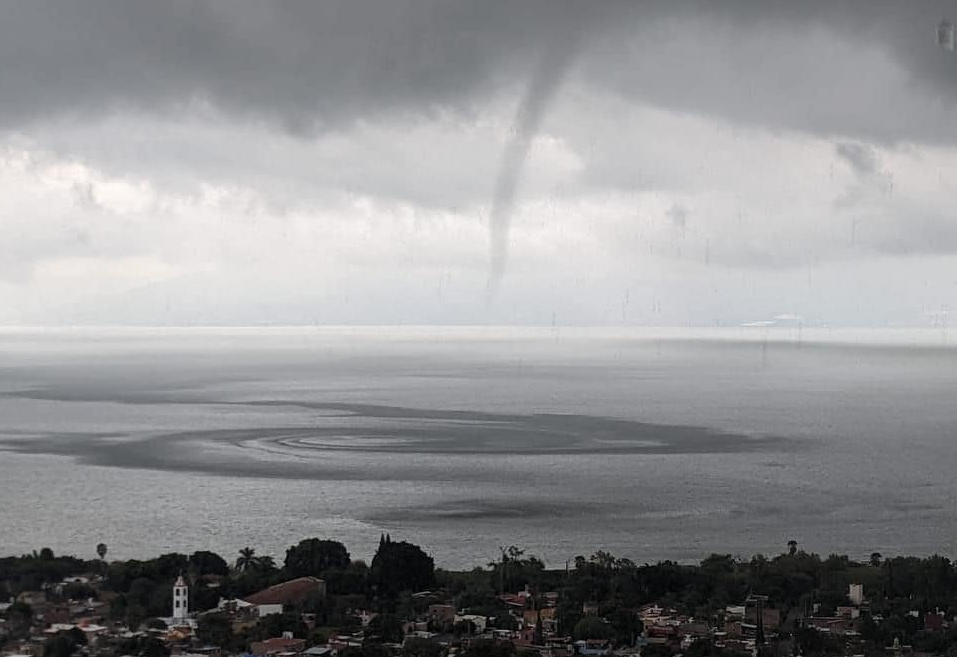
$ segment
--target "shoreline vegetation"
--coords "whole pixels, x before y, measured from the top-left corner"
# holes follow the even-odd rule
[[[0,558],[0,653],[61,657],[84,654],[162,656],[173,654],[241,655],[402,655],[498,657],[521,654],[561,657],[565,655],[639,654],[652,657],[757,654],[774,655],[925,654],[957,655],[957,566],[946,557],[885,557],[875,552],[866,562],[835,554],[823,557],[789,542],[779,555],[744,558],[715,553],[696,564],[667,561],[641,565],[600,550],[554,570],[516,546],[502,548],[498,560],[464,571],[437,569],[431,556],[413,543],[383,535],[371,563],[352,559],[345,545],[335,540],[310,538],[290,547],[281,561],[246,547],[227,557],[203,549],[188,554],[170,553],[146,560],[110,560],[107,543],[96,545],[91,558],[55,555],[48,547],[26,555]],[[188,616],[173,610],[173,590],[180,577],[188,590]]]

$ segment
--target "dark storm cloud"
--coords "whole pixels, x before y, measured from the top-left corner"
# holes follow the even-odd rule
[[[940,17],[955,12],[955,3],[939,1],[911,2],[744,2],[678,3],[647,21],[616,21],[586,72],[587,79],[668,109],[718,116],[745,125],[800,131],[828,137],[852,137],[890,143],[900,140],[953,143],[957,138],[957,124],[952,120],[957,101],[957,58],[937,46],[933,35]]]
[[[0,26],[0,121],[15,126],[53,114],[71,113],[81,117],[127,107],[161,112],[195,100],[208,101],[232,113],[270,116],[292,131],[307,131],[392,112],[429,113],[440,107],[465,111],[499,85],[524,84],[550,36],[570,33],[569,25],[581,22],[584,7],[589,12],[588,31],[602,37],[587,55],[586,81],[661,106],[727,117],[733,120],[816,132],[858,135],[888,140],[912,138],[953,141],[957,135],[952,118],[957,82],[957,58],[936,46],[934,26],[955,7],[944,0],[824,2],[555,3],[543,0],[444,2],[439,0],[294,2],[270,4],[251,2],[43,2],[7,3]],[[889,63],[904,70],[906,87],[925,96],[918,103],[901,87],[883,104],[862,107],[862,97],[853,89],[829,88],[832,70],[864,81]],[[823,33],[846,45],[854,61],[827,61],[828,52],[805,45]]]
[[[419,1],[373,2],[363,1],[293,2],[271,5],[255,2],[94,2],[86,3],[34,2],[8,5],[0,30],[0,85],[5,99],[0,112],[6,121],[24,122],[51,113],[100,111],[131,106],[138,109],[161,110],[194,100],[208,100],[229,111],[260,113],[279,119],[291,130],[308,129],[392,111],[428,112],[439,106],[457,107],[509,71],[502,81],[509,82],[527,66],[543,36],[562,30],[575,13],[558,4],[530,3],[516,8],[504,3]]]

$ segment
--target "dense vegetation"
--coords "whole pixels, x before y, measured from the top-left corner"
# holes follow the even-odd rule
[[[643,630],[635,609],[652,601],[720,627],[723,610],[752,594],[764,594],[781,612],[783,637],[791,636],[804,655],[839,654],[845,651],[844,641],[824,638],[798,622],[812,611],[825,617],[847,602],[848,584],[863,583],[871,612],[861,621],[861,639],[866,646],[882,649],[896,639],[928,652],[957,654],[957,630],[930,631],[923,628],[923,613],[940,609],[948,620],[957,616],[957,566],[944,556],[883,558],[877,553],[863,563],[838,554],[823,558],[790,545],[784,553],[770,558],[758,555],[746,560],[715,554],[692,566],[669,561],[640,565],[601,551],[588,558],[578,556],[567,569],[551,570],[539,559],[511,546],[493,562],[463,573],[435,569],[432,558],[414,544],[383,536],[370,566],[352,559],[341,542],[309,538],[288,549],[282,564],[245,547],[231,563],[215,553],[166,554],[150,560],[88,560],[55,555],[47,548],[29,555],[0,559],[0,602],[81,573],[102,576],[99,585],[69,584],[49,593],[53,600],[99,597],[109,601],[106,614],[111,621],[133,627],[159,624],[156,618],[169,615],[172,583],[181,573],[191,584],[191,607],[198,612],[215,608],[220,598],[237,598],[295,577],[310,575],[326,579],[329,596],[309,598],[294,609],[261,619],[258,624],[236,635],[227,617],[216,613],[201,616],[199,640],[240,651],[252,641],[291,632],[313,644],[321,643],[332,633],[358,630],[360,609],[377,614],[364,633],[369,646],[402,641],[403,621],[422,615],[430,604],[452,600],[459,610],[490,617],[490,627],[513,629],[517,625],[499,594],[530,589],[530,605],[541,606],[544,592],[558,592],[556,615],[560,633],[578,638],[604,638],[629,646]],[[10,639],[27,636],[34,615],[29,605],[18,601],[6,610],[4,628]],[[47,657],[70,655],[81,637],[64,635],[48,642]],[[162,647],[141,642],[124,648],[163,657]],[[469,651],[477,657],[504,649],[475,641]],[[466,624],[431,628],[449,634],[470,634],[474,629]],[[426,654],[433,648],[413,640],[409,654]],[[308,630],[301,613],[315,614],[315,629]],[[691,657],[713,655],[703,646],[693,646]],[[411,595],[422,590],[438,591],[427,595]]]

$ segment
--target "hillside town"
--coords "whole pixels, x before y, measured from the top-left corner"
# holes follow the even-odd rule
[[[419,657],[558,657],[615,655],[621,657],[839,655],[953,655],[957,646],[957,570],[945,557],[883,559],[878,553],[859,563],[837,554],[824,559],[791,546],[773,559],[758,555],[747,561],[716,554],[693,566],[666,562],[641,566],[600,551],[588,558],[578,557],[561,569],[552,569],[515,547],[502,550],[498,560],[466,572],[436,570],[432,558],[416,545],[382,536],[371,564],[351,559],[344,545],[333,540],[307,539],[289,548],[282,565],[245,547],[232,564],[210,551],[165,555],[149,561],[108,561],[106,545],[97,546],[98,559],[59,558],[46,548],[29,556],[0,558],[0,657],[357,657],[361,655]]]

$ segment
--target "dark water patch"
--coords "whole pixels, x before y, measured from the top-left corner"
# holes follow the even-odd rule
[[[313,427],[280,427],[260,429],[221,429],[168,433],[140,439],[136,444],[143,449],[159,444],[168,449],[205,441],[231,444],[248,448],[281,447],[290,455],[321,451],[524,455],[547,454],[687,454],[745,452],[767,449],[781,450],[794,444],[793,440],[771,436],[749,436],[694,426],[666,425],[595,416],[571,414],[534,414],[524,415],[357,404],[272,401],[217,402],[232,406],[279,406],[305,408],[324,412]],[[24,449],[49,450],[64,443],[66,434],[48,434],[46,438],[33,440]],[[103,437],[98,434],[82,434],[92,439]]]
[[[99,391],[63,390],[45,388],[8,392],[2,396],[52,401],[109,402],[132,404],[195,404],[240,407],[271,407],[294,408],[323,412],[314,429],[301,427],[251,430],[219,430],[170,434],[159,437],[165,441],[193,438],[237,442],[261,438],[299,450],[321,450],[373,452],[525,454],[552,453],[637,453],[660,454],[744,452],[770,448],[781,449],[794,444],[795,440],[774,436],[751,436],[697,426],[648,423],[633,420],[580,414],[543,413],[533,414],[507,414],[451,409],[432,409],[370,404],[273,399],[237,401],[169,395],[158,393],[121,395]],[[376,421],[363,427],[360,423],[333,424],[330,420],[342,417]]]
[[[743,453],[759,451],[783,452],[797,447],[798,441],[772,436],[755,437],[698,427],[654,424],[606,417],[569,414],[508,414],[361,404],[303,402],[287,400],[265,400],[244,402],[213,402],[233,406],[278,406],[304,408],[322,413],[308,426],[200,430],[153,434],[85,433],[54,432],[30,437],[0,438],[0,448],[26,453],[70,455],[85,463],[120,467],[191,471],[234,476],[297,478],[387,479],[392,478],[431,480],[442,475],[428,457],[462,459],[470,456],[495,457],[551,457]],[[401,468],[376,455],[406,455]],[[332,456],[338,454],[355,454],[359,460]],[[178,399],[169,403],[198,403]]]
[[[945,509],[944,505],[931,502],[913,501],[889,501],[886,506],[891,510],[904,513],[935,513]]]
[[[504,501],[496,501],[477,499],[456,500],[421,506],[416,506],[399,509],[384,509],[368,514],[364,520],[383,526],[401,526],[409,523],[420,524],[435,523],[440,524],[452,521],[480,521],[485,520],[508,521],[520,520],[529,521],[571,517],[597,513],[607,513],[613,510],[615,505],[604,503],[589,503],[566,500],[561,503],[526,496],[522,500]]]

